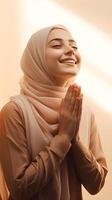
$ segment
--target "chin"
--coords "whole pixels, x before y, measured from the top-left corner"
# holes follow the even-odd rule
[[[77,74],[75,73],[67,73],[63,75],[66,76],[66,79],[71,79],[75,78]]]
[[[67,75],[72,76],[76,76],[77,74],[77,70],[71,69],[73,70],[67,70],[66,73]]]
[[[80,68],[81,67],[76,66],[73,70],[72,69],[70,73],[72,73],[70,74],[76,76],[79,72]]]

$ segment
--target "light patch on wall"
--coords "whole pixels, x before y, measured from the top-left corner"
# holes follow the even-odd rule
[[[81,72],[77,80],[77,83],[80,85],[81,82],[84,82],[81,85],[83,86],[83,90],[86,95],[87,96],[93,100],[96,104],[104,110],[109,113],[112,113],[112,105],[111,107],[112,101],[112,86],[106,82],[101,79],[100,78],[100,77],[95,75],[95,74],[90,73],[89,71],[83,70],[82,74]]]
[[[83,27],[84,30],[82,30],[83,35],[81,35],[79,39],[80,39],[81,45],[81,49],[84,57],[87,58],[88,62],[91,63],[104,73],[106,74],[104,75],[111,76],[112,78],[112,61],[111,57],[112,47],[112,38],[109,38],[109,36],[99,30],[95,27],[91,26],[90,24],[86,23]]]

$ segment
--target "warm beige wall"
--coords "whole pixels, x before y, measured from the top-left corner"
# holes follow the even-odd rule
[[[13,0],[9,1],[5,0],[0,0],[0,107],[7,101],[10,95],[16,92],[17,88],[17,84],[19,77],[19,72],[20,74],[19,67],[18,68],[19,64],[20,46],[20,37],[19,28],[20,24],[19,19],[20,11],[18,9],[18,1]]]
[[[24,47],[28,39],[32,33],[41,27],[51,24],[62,23],[70,27],[75,32],[81,47],[82,52],[84,51],[88,54],[88,44],[83,41],[88,39],[84,36],[85,32],[81,31],[86,29],[86,23],[95,28],[97,28],[97,31],[102,31],[108,40],[112,42],[112,27],[111,29],[112,15],[110,9],[112,5],[111,1],[106,0],[102,1],[93,1],[70,0],[68,1],[60,0],[9,0],[11,1],[4,0],[0,0],[0,25],[1,23],[0,32],[0,98],[0,108],[7,102],[9,97],[14,94],[18,93],[19,89],[18,82],[21,76],[21,72],[19,66],[19,61]],[[104,148],[105,154],[107,158],[109,169],[109,171],[105,186],[99,194],[95,196],[91,196],[84,191],[84,200],[92,200],[90,199],[98,200],[104,200],[106,199],[111,200],[112,196],[111,188],[112,184],[111,180],[112,176],[111,174],[112,170],[112,160],[111,156],[112,146],[112,127],[111,123],[112,115],[112,109],[107,109],[109,104],[106,98],[105,100],[105,95],[109,97],[109,103],[112,99],[109,95],[112,89],[106,90],[111,87],[112,81],[110,74],[106,74],[103,69],[97,67],[97,63],[99,61],[97,56],[94,63],[90,63],[89,57],[86,57],[86,54],[82,53],[83,58],[81,75],[79,80],[84,88],[92,105],[95,112],[101,134],[102,143]],[[96,92],[94,97],[91,92],[91,85],[94,91],[94,77],[97,78],[96,83]],[[101,84],[101,88],[104,92],[101,98],[102,93],[98,98],[96,98],[99,94],[99,85]],[[112,67],[112,62],[108,62],[107,69],[110,70],[108,67]],[[84,21],[79,23],[78,23],[77,17],[79,17]],[[95,48],[99,47],[99,43],[95,43],[96,47]],[[95,42],[97,38],[90,38]],[[108,61],[110,58],[106,53]],[[101,55],[102,61],[105,57]],[[100,48],[108,48],[103,46]],[[110,48],[108,53],[110,53]],[[102,104],[102,99],[104,100]],[[94,54],[91,55],[94,57]],[[105,87],[105,83],[107,84]],[[88,31],[89,34],[89,28]]]
[[[112,27],[110,26],[112,19],[112,11],[111,13],[112,7],[112,1],[110,0],[93,0],[95,1],[91,0],[68,0],[70,1],[64,0],[52,0],[54,1],[60,4],[60,5],[68,10],[69,10],[75,14],[77,13],[78,15],[82,17],[87,21],[96,26],[101,30],[102,30],[108,34],[112,37]]]

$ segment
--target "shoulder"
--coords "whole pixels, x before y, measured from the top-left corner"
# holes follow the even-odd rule
[[[0,112],[0,137],[3,136],[13,135],[13,137],[16,137],[18,135],[17,133],[23,133],[25,130],[25,122],[22,110],[21,109],[15,102],[11,101],[8,102],[8,103],[4,105]],[[22,134],[19,134],[20,135]]]
[[[2,108],[0,112],[0,118],[3,119],[8,120],[9,119],[13,119],[11,118],[16,119],[21,119],[19,118],[23,119],[23,113],[20,107],[13,101],[9,101],[9,102],[5,104]]]

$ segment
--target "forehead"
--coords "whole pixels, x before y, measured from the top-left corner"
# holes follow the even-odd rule
[[[72,39],[73,41],[73,38],[71,34],[71,33],[66,30],[58,28],[51,30],[51,32],[49,34],[48,38],[48,42],[56,38],[59,38],[63,40],[71,40]]]

